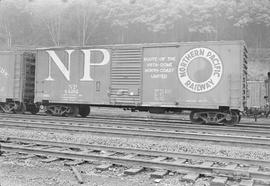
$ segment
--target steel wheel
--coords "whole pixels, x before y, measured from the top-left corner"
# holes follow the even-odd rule
[[[90,111],[90,107],[89,106],[81,105],[79,108],[79,114],[83,117],[87,117],[89,115]]]
[[[199,112],[197,111],[192,111],[190,114],[190,121],[193,123],[197,124],[201,124],[205,123],[204,120],[199,117]]]
[[[30,105],[29,110],[31,114],[37,114],[39,111],[39,107],[35,105]]]
[[[24,103],[18,103],[20,104],[15,104],[17,105],[16,109],[13,110],[14,113],[18,114],[22,114],[26,111],[26,107]]]
[[[72,117],[76,117],[79,113],[79,107],[77,106],[71,106],[70,111],[67,115],[68,116]]]
[[[228,113],[230,117],[231,118],[226,118],[223,122],[224,124],[228,126],[232,126],[240,122],[240,117],[239,113],[235,111],[230,111],[232,112]]]

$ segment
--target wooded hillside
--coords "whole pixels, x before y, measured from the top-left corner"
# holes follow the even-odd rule
[[[166,42],[175,41],[225,40],[245,40],[250,51],[250,55],[251,63],[255,63],[269,64],[270,32],[270,0],[167,0],[0,0],[0,48],[5,49],[24,47],[59,46],[128,43]],[[258,76],[257,70],[251,69],[251,77]],[[265,65],[264,69],[270,71],[269,65]]]

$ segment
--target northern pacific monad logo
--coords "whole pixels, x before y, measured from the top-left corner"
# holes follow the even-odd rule
[[[197,93],[201,93],[206,92],[214,88],[219,82],[222,76],[223,70],[223,65],[221,60],[214,50],[207,48],[195,48],[186,52],[181,59],[178,66],[178,76],[180,81],[185,88],[193,92]]]

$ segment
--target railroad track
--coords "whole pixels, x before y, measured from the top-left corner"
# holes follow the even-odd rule
[[[167,130],[178,132],[197,132],[221,134],[245,135],[254,136],[269,136],[270,134],[270,126],[261,127],[258,129],[254,130],[254,126],[233,127],[213,125],[206,125],[184,124],[172,123],[170,124],[165,122],[149,120],[139,120],[135,121],[133,120],[113,119],[109,118],[105,119],[101,118],[93,118],[91,121],[87,120],[77,120],[73,119],[71,120],[67,118],[59,119],[55,121],[52,121],[51,118],[34,118],[28,119],[30,118],[23,119],[18,117],[16,118],[2,118],[2,121],[18,122],[42,122],[46,123],[47,122],[51,124],[54,123],[59,123],[71,125],[90,126],[116,127],[117,128],[135,128],[156,130],[157,129],[163,130],[169,131]],[[269,129],[269,130],[264,129]]]
[[[260,125],[260,127],[255,130],[254,129],[258,125],[240,125],[237,127],[232,127],[216,125],[204,125],[188,124],[173,122],[169,121],[169,122],[158,120],[136,120],[128,118],[126,119],[121,118],[121,119],[106,117],[91,118],[91,120],[87,119],[77,118],[72,118],[56,117],[53,122],[51,117],[46,116],[38,117],[36,116],[28,118],[23,115],[18,116],[14,117],[2,117],[2,121],[18,122],[45,122],[43,123],[49,122],[50,124],[55,123],[59,123],[71,125],[90,126],[110,127],[123,128],[135,128],[144,129],[168,131],[181,132],[197,132],[206,133],[238,135],[239,136],[243,135],[246,136],[270,136],[270,125]]]
[[[59,122],[36,120],[35,121],[31,120],[27,121],[28,120],[15,121],[11,119],[2,119],[0,122],[0,127],[9,128],[13,128],[36,129],[42,131],[46,130],[53,131],[57,131],[73,133],[94,133],[110,135],[123,136],[135,136],[157,138],[170,139],[192,141],[200,141],[239,146],[253,146],[266,148],[270,148],[270,130],[258,130],[250,129],[230,128],[226,128],[222,129],[209,127],[210,128],[203,128],[207,133],[202,131],[196,127],[192,129],[192,126],[187,126],[184,129],[182,125],[177,130],[173,129],[173,130],[168,129],[168,126],[164,128],[155,126],[155,124],[153,128],[137,126],[134,124],[132,127],[130,124],[127,126],[111,125],[104,125],[94,124],[90,125],[86,123],[63,122]]]
[[[185,174],[189,172],[197,173],[201,175],[205,175],[213,177],[213,178],[221,176],[228,178],[226,179],[245,180],[249,180],[255,183],[254,185],[270,185],[270,170],[266,167],[270,167],[270,162],[268,161],[245,159],[239,159],[224,157],[208,156],[195,154],[179,153],[159,151],[152,151],[139,149],[114,147],[98,145],[81,144],[50,141],[34,140],[19,138],[0,138],[1,146],[1,150],[5,152],[12,152],[49,157],[48,162],[58,159],[58,158],[65,159],[81,160],[90,162],[104,160],[112,166],[116,164],[140,167],[153,169],[175,171],[179,173]],[[56,157],[54,159],[50,159],[52,157]]]
[[[117,117],[119,116],[103,115],[92,115],[87,118],[61,117],[57,117],[44,115],[40,115],[16,114],[12,114],[0,113],[0,115],[2,119],[6,118],[10,119],[11,118],[15,119],[36,120],[49,121],[51,122],[53,117],[53,121],[60,122],[73,122],[96,123],[104,123],[117,124],[117,123],[121,124],[126,123],[126,125],[130,124],[131,125],[140,123],[144,125],[153,126],[163,126],[175,128],[175,127],[184,126],[184,125],[189,126],[196,127],[202,129],[206,127],[212,126],[213,127],[227,127],[229,126],[217,125],[202,125],[194,124],[190,123],[190,121],[182,119],[176,120],[178,119],[167,119],[138,117],[131,116],[129,117],[125,116]],[[266,129],[270,129],[270,118],[269,120],[269,124],[267,123],[241,123],[236,126],[232,126],[235,128],[238,127],[257,128]]]
[[[218,125],[203,125],[205,124],[200,125],[191,123],[188,119],[178,118],[177,120],[175,117],[169,118],[171,117],[160,118],[162,117],[148,116],[137,116],[115,115],[110,115],[102,114],[90,115],[86,118],[74,117],[65,117],[50,116],[42,114],[35,115],[23,114],[14,114],[0,113],[0,117],[3,118],[30,119],[28,120],[35,119],[44,120],[48,121],[52,121],[52,117],[54,121],[59,121],[59,122],[63,121],[76,122],[99,122],[111,120],[112,122],[125,121],[129,121],[130,124],[141,122],[142,122],[150,124],[155,124],[160,123],[164,125],[176,126],[183,125],[190,125],[198,127],[205,126],[227,127],[228,126]],[[270,129],[270,120],[269,118],[269,122],[243,122],[233,127],[246,127],[261,128],[265,128]]]

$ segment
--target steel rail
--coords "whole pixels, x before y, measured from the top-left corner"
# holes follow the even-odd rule
[[[9,117],[18,118],[33,119],[37,119],[52,120],[52,116],[55,121],[68,121],[72,122],[85,121],[90,122],[94,119],[95,120],[102,120],[102,119],[106,120],[110,119],[111,120],[120,121],[125,120],[123,121],[140,122],[151,122],[167,124],[169,125],[174,124],[182,125],[183,124],[188,124],[194,126],[210,126],[212,125],[208,125],[202,124],[203,125],[191,123],[189,120],[187,120],[180,118],[179,119],[166,117],[164,118],[148,116],[141,116],[143,117],[135,116],[114,115],[104,115],[98,114],[94,115],[90,115],[86,118],[74,117],[61,117],[45,115],[41,114],[37,115],[21,114],[16,114],[0,113],[0,115],[6,117],[11,118]],[[269,128],[270,130],[270,118],[269,120],[269,124],[265,123],[257,123],[259,122],[254,123],[246,122],[242,122],[233,127],[252,127],[256,128],[261,127]],[[228,127],[221,124],[217,124],[219,125],[213,125],[211,126],[224,127]]]
[[[163,131],[159,131],[148,129],[121,128],[106,127],[94,126],[70,125],[60,124],[52,123],[54,124],[37,123],[39,122],[25,123],[11,122],[7,123],[5,122],[1,122],[0,127],[17,128],[38,129],[54,131],[78,132],[82,132],[104,134],[127,136],[136,136],[149,137],[170,139],[181,140],[194,141],[198,141],[213,142],[223,144],[247,145],[248,146],[252,145],[259,146],[265,148],[270,148],[270,138],[264,137],[233,136],[229,135],[213,134],[196,133],[186,132]]]
[[[49,119],[54,118],[55,120],[59,120],[78,121],[90,121],[90,119],[107,119],[120,120],[124,120],[135,121],[133,120],[140,121],[146,121],[163,122],[176,123],[180,122],[190,123],[190,121],[188,120],[183,119],[179,118],[180,119],[172,118],[158,118],[150,116],[132,116],[118,115],[92,114],[85,118],[81,117],[63,117],[55,116],[40,114],[33,115],[27,114],[14,114],[4,113],[0,113],[0,116],[10,118],[10,117],[17,118],[37,119],[38,117],[40,120],[40,117],[44,119]]]
[[[68,150],[65,151],[59,143],[57,146],[62,148],[55,151],[55,149],[43,148],[41,147],[37,148],[34,146],[30,147],[26,147],[21,145],[8,144],[2,143],[2,150],[10,152],[15,152],[31,154],[39,155],[44,156],[44,155],[48,156],[52,156],[61,158],[72,159],[76,159],[88,161],[92,162],[94,160],[99,161],[104,160],[118,164],[126,165],[127,164],[134,165],[139,165],[145,167],[156,169],[158,168],[176,171],[180,169],[183,171],[191,171],[201,173],[207,173],[220,172],[224,171],[226,172],[230,172],[242,175],[246,178],[261,179],[269,179],[270,175],[270,172],[257,171],[247,170],[237,170],[233,168],[220,167],[214,166],[205,166],[201,164],[186,164],[185,161],[176,161],[179,159],[175,159],[175,161],[155,161],[155,159],[145,160],[147,159],[132,158],[138,155],[138,151],[133,157],[127,156],[122,156],[124,157],[110,155],[102,154],[91,153],[91,150],[86,151],[76,152]],[[56,141],[54,145],[56,145]]]

